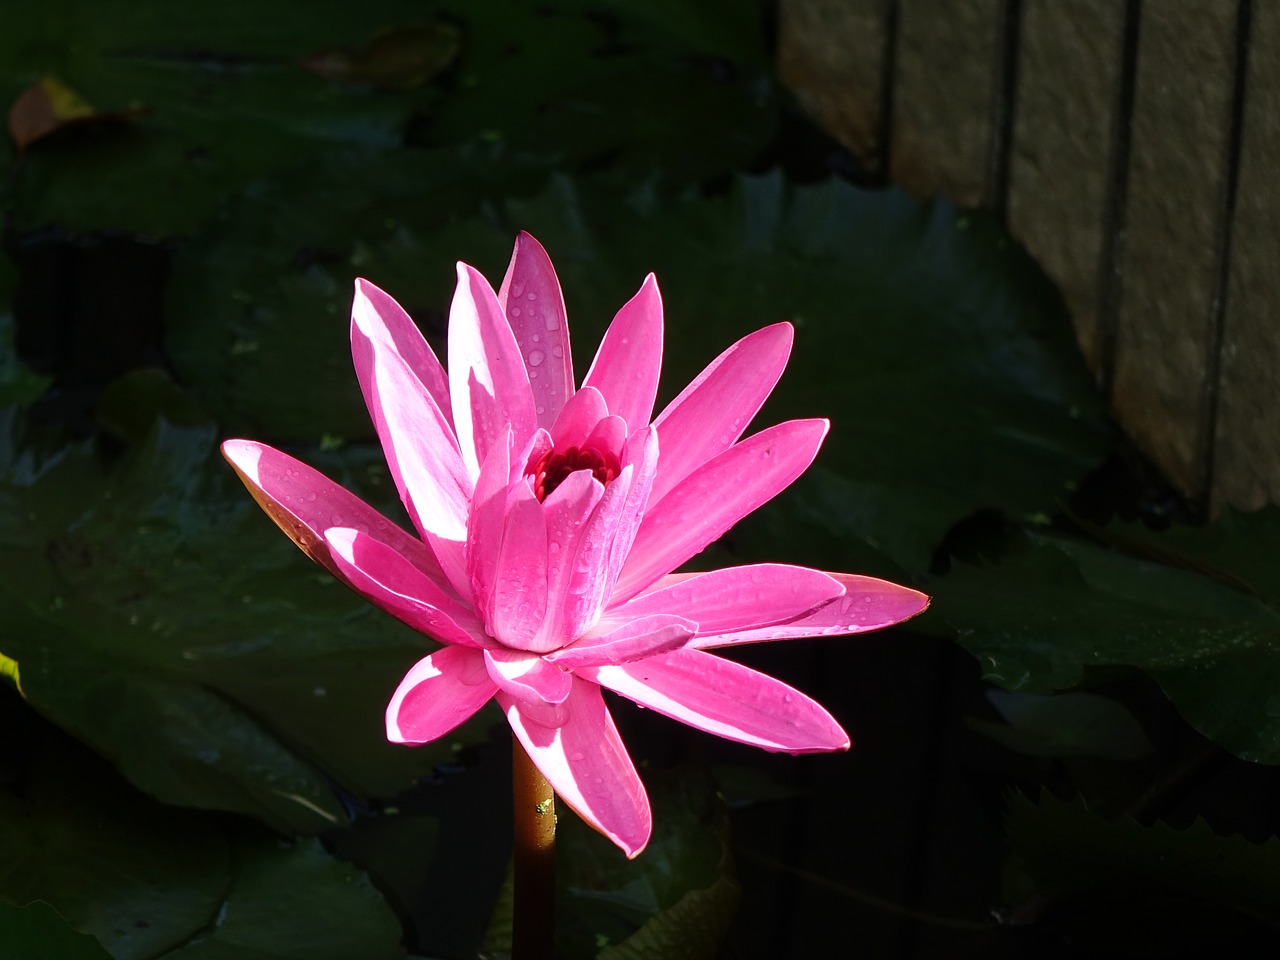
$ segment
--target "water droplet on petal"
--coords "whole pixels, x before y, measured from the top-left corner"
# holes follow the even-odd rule
[[[531,302],[536,301],[537,299],[537,294],[533,292],[529,292],[526,296],[526,299]]]
[[[516,318],[520,317],[522,312],[520,307],[516,306],[511,307],[509,312],[511,317]]]
[[[563,357],[563,350],[561,346],[557,345],[552,348],[552,353],[554,357],[559,358]]]
[[[529,366],[534,367],[539,366],[545,359],[545,354],[540,350],[532,350],[527,357]]]
[[[535,343],[540,342],[540,334],[536,333],[532,335],[531,340]]]

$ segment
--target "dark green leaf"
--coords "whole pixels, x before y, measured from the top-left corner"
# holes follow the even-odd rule
[[[1151,753],[1151,746],[1141,726],[1131,713],[1114,700],[1085,692],[1063,693],[1050,696],[989,691],[987,697],[1003,718],[1004,724],[971,717],[966,718],[967,725],[1016,752],[1038,757],[1069,757],[1080,756],[1122,759],[1138,759]]]
[[[0,942],[4,943],[7,957],[14,960],[111,960],[111,955],[91,936],[74,931],[52,906],[42,902],[34,902],[22,907],[0,901]]]
[[[76,930],[93,934],[116,960],[144,960],[156,957],[231,960],[367,960],[402,957],[400,924],[364,875],[354,868],[331,858],[315,840],[287,841],[272,837],[250,824],[162,805],[129,788],[99,759],[63,739],[47,737],[21,785],[0,790],[0,810],[7,827],[0,834],[0,899],[22,903],[39,898],[53,905]],[[60,958],[59,951],[31,957]]]
[[[1183,830],[1159,822],[1149,827],[1128,818],[1102,820],[1077,801],[1063,801],[1043,792],[1038,805],[1018,794],[1012,798],[1007,829],[1016,856],[1042,893],[1053,898],[1080,895],[1137,899],[1151,896],[1181,898],[1237,911],[1280,926],[1280,841],[1273,838],[1259,845],[1239,836],[1218,836],[1202,819]]]
[[[952,627],[962,644],[979,658],[986,678],[1011,690],[1040,693],[1070,688],[1082,682],[1088,667],[1134,667],[1153,675],[1188,721],[1206,736],[1247,760],[1280,763],[1280,613],[1257,596],[1213,577],[1137,559],[1083,543],[1055,537],[1016,534],[1006,544],[1006,554],[996,563],[984,566],[959,565],[931,586],[936,614]]]

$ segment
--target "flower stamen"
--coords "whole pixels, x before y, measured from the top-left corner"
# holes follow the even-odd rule
[[[538,501],[542,502],[572,473],[581,470],[589,470],[600,483],[606,486],[620,473],[620,465],[616,456],[588,447],[571,446],[562,451],[554,450],[547,451],[525,475],[533,478],[534,492]]]

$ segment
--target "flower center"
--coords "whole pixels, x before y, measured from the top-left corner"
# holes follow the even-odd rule
[[[607,486],[620,472],[620,466],[616,456],[609,453],[603,453],[593,448],[582,448],[571,446],[562,451],[551,450],[544,454],[529,471],[527,475],[533,478],[534,492],[538,501],[542,503],[571,473],[581,470],[589,470],[600,483]]]

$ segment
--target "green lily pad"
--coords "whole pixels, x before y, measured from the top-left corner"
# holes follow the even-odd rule
[[[169,960],[349,960],[354,957],[370,960],[395,960],[404,956],[399,922],[368,878],[357,870],[330,857],[317,839],[306,839],[283,844],[264,838],[240,838],[232,847],[233,877],[223,908],[208,929],[164,957]]]
[[[76,930],[93,935],[116,960],[199,957],[220,960],[394,958],[402,956],[400,924],[367,878],[352,866],[335,860],[314,840],[286,841],[270,836],[252,824],[162,805],[130,788],[100,760],[63,738],[48,736],[21,784],[0,789],[0,813],[8,826],[0,835],[0,898],[13,902],[46,901]],[[61,951],[31,956],[62,958]]]
[[[161,806],[127,788],[102,762],[75,749],[56,746],[43,750],[20,791],[0,791],[0,810],[7,828],[0,832],[0,897],[19,904],[41,899],[53,905],[76,930],[93,934],[117,960],[153,957],[184,942],[207,925],[221,906],[230,880],[229,850],[222,829],[187,811]]]
[[[1274,926],[1280,922],[1280,839],[1257,844],[1239,836],[1221,836],[1200,818],[1183,830],[1161,822],[1148,826],[1128,818],[1102,819],[1076,801],[1062,801],[1045,792],[1037,804],[1018,794],[1013,797],[1006,827],[1019,865],[1044,896],[1140,899],[1146,897],[1170,898],[1177,903],[1207,904],[1251,916]]]
[[[111,956],[93,937],[73,930],[51,905],[37,901],[21,907],[0,901],[0,938],[12,960],[43,960],[55,957],[61,960],[111,960]]]
[[[334,783],[361,796],[393,795],[453,754],[447,742],[412,750],[386,743],[381,711],[405,670],[434,646],[427,639],[375,610],[306,561],[261,513],[217,453],[208,426],[179,428],[159,421],[148,442],[108,470],[88,448],[71,448],[50,464],[24,472],[24,459],[0,467],[9,482],[0,487],[0,652],[18,663],[25,695],[35,707],[113,760],[135,784],[170,803],[251,813],[285,830],[319,831],[347,819]],[[368,482],[386,479],[383,466],[370,475],[353,449],[344,461]],[[468,729],[483,730],[486,713]]]
[[[114,229],[150,236],[184,236],[201,229],[225,202],[264,176],[301,173],[333,152],[357,148],[372,155],[402,152],[406,139],[420,145],[470,143],[503,157],[508,165],[581,165],[610,159],[633,171],[662,166],[682,184],[720,174],[754,157],[771,133],[777,100],[760,13],[750,7],[719,5],[728,29],[712,32],[709,18],[669,8],[658,14],[641,4],[613,4],[606,17],[592,4],[568,0],[534,7],[516,2],[477,4],[384,0],[318,10],[297,0],[266,7],[241,0],[179,8],[154,0],[126,3],[74,1],[60,5],[57,18],[35,4],[13,9],[0,45],[0,99],[8,105],[32,82],[52,78],[107,115],[128,115],[128,119],[67,130],[33,144],[23,157],[22,177],[11,186],[15,225],[22,231],[53,225],[80,232]],[[367,195],[381,192],[375,163],[342,188]],[[737,68],[709,61],[728,53],[743,60]],[[307,204],[325,206],[332,196],[317,194]]]
[[[966,725],[1016,752],[1031,756],[1060,758],[1082,756],[1132,760],[1147,756],[1153,749],[1138,720],[1118,702],[1095,694],[1076,692],[1046,696],[990,690],[986,696],[1003,718],[1003,723],[972,717],[965,717]]]
[[[1142,669],[1158,681],[1183,716],[1205,736],[1246,760],[1280,764],[1280,612],[1263,598],[1221,579],[1059,537],[1017,533],[1010,536],[998,561],[984,566],[956,564],[950,574],[931,583],[935,612],[980,661],[986,679],[1012,690],[1041,693],[1072,688],[1085,681],[1088,668],[1123,667]],[[1266,512],[1252,525],[1237,516],[1201,535],[1225,564],[1238,555],[1247,569],[1264,576],[1270,561],[1260,548],[1275,524],[1274,510]],[[1216,543],[1228,530],[1247,530],[1237,555]],[[1184,546],[1201,539],[1188,531],[1172,540]],[[1274,592],[1273,579],[1264,588]]]

